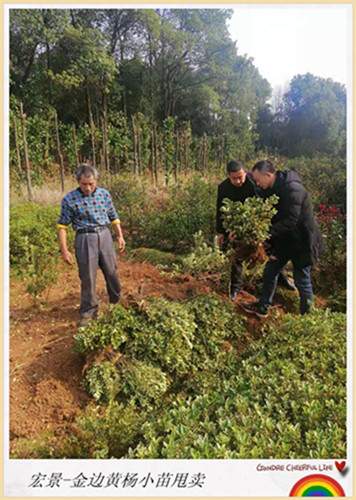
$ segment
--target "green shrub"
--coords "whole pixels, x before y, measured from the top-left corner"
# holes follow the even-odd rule
[[[182,304],[171,302],[160,298],[148,301],[143,306],[140,312],[141,316],[140,327],[135,330],[126,351],[133,357],[142,360],[146,360],[152,362],[161,366],[163,370],[169,373],[184,374],[189,370],[195,328],[196,326],[193,317]]]
[[[138,408],[133,401],[125,405],[117,402],[112,402],[106,407],[91,406],[87,408],[83,415],[77,420],[75,441],[78,448],[82,448],[83,452],[81,458],[95,458],[100,459],[122,457],[128,452],[129,448],[137,444],[141,435],[143,423],[147,420],[148,416],[142,408]]]
[[[120,376],[116,367],[111,361],[103,361],[102,363],[92,366],[87,372],[85,376],[85,385],[89,394],[93,396],[96,401],[108,402],[114,400],[122,388],[121,383]]]
[[[263,338],[253,344],[249,340],[245,324],[232,305],[215,296],[199,296],[185,303],[178,304],[158,299],[152,299],[141,306],[133,308],[136,322],[123,343],[117,345],[125,354],[115,362],[115,375],[109,363],[108,380],[101,384],[100,394],[107,394],[102,401],[110,401],[113,387],[121,387],[114,394],[128,410],[128,420],[136,423],[135,412],[140,408],[150,408],[141,428],[136,427],[132,442],[120,447],[123,454],[115,457],[140,458],[321,458],[344,455],[346,427],[346,365],[345,314],[317,310],[306,316],[285,315],[278,323],[265,325]],[[94,454],[106,459],[113,452],[106,433],[104,446]],[[246,346],[242,356],[238,357],[236,351],[243,342]],[[118,316],[125,323],[122,310]],[[121,381],[115,386],[117,373]],[[110,442],[115,440],[111,433]]]
[[[288,160],[285,163],[285,168],[294,169],[300,174],[304,185],[308,191],[315,206],[324,203],[328,205],[336,205],[346,210],[346,161],[342,158],[321,157],[311,158],[301,157]]]
[[[27,203],[10,207],[10,263],[13,269],[24,274],[33,261],[33,252],[30,251],[32,246],[36,251],[40,249],[46,254],[52,256],[58,255],[58,246],[56,225],[59,215],[59,207],[44,206],[33,203]]]
[[[215,217],[216,187],[212,180],[208,181],[196,175],[188,178],[183,183],[165,187],[159,194],[153,191],[145,180],[120,175],[115,177],[111,184],[110,189],[124,226],[130,243],[135,246],[142,246],[169,251],[176,251],[183,252],[188,250],[194,245],[194,234],[201,230],[205,238],[212,242],[215,232]]]
[[[237,241],[252,247],[257,247],[259,243],[263,243],[269,236],[269,230],[272,218],[278,212],[274,206],[278,201],[278,197],[275,195],[269,197],[265,200],[261,198],[248,198],[243,202],[234,202],[228,199],[224,199],[221,211],[223,215],[223,226],[229,232],[233,233],[236,237]]]
[[[80,328],[74,338],[74,351],[84,354],[111,346],[117,350],[125,343],[131,334],[137,327],[137,318],[133,310],[125,308],[119,304],[111,308],[107,314],[101,316],[98,320],[90,322],[88,326],[84,328]]]
[[[42,293],[52,284],[56,282],[58,274],[56,269],[59,255],[56,224],[59,216],[59,207],[44,206],[30,203],[12,206],[10,212],[10,262],[11,268],[16,274],[25,279],[26,283],[26,288],[35,300],[39,299]]]
[[[179,396],[158,418],[147,420],[142,429],[143,437],[137,447],[129,452],[129,458],[275,458],[326,458],[330,456],[344,456],[346,451],[346,363],[345,318],[344,314],[319,311],[304,317],[287,315],[277,327],[271,327],[267,335],[251,347],[244,360],[234,367],[235,371],[230,377],[221,379],[220,384],[203,395],[188,399]]]
[[[109,361],[104,361],[99,364],[95,364],[85,373],[85,385],[88,392],[97,401],[103,403],[107,403],[116,399],[133,399],[143,406],[150,403],[159,398],[167,391],[169,384],[169,378],[159,368],[141,361],[120,359],[116,363]]]
[[[148,262],[154,265],[159,266],[165,268],[171,268],[175,265],[179,266],[182,260],[181,257],[169,252],[165,252],[154,248],[148,248],[140,247],[135,249],[130,253],[130,257],[139,262]]]
[[[220,272],[224,270],[228,262],[226,255],[220,250],[215,237],[214,240],[213,246],[208,245],[206,242],[202,231],[199,231],[193,235],[194,242],[192,250],[188,255],[182,257],[179,263],[174,266],[176,270],[194,275],[204,272]]]
[[[133,360],[122,366],[122,378],[124,379],[123,392],[126,396],[135,400],[143,406],[146,404],[152,404],[160,400],[167,390],[170,384],[169,377],[157,367],[142,361]]]

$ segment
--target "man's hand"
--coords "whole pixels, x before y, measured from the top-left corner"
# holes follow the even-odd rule
[[[223,244],[224,240],[224,234],[218,234],[217,237],[217,242],[219,247],[221,248]]]
[[[62,250],[61,253],[63,259],[67,264],[72,265],[74,264],[74,260],[72,254],[67,250]]]
[[[233,241],[236,240],[236,234],[233,232],[229,232],[228,237],[229,241]]]
[[[126,245],[126,243],[123,237],[124,236],[120,236],[117,238],[118,244],[118,245],[120,253],[124,252]]]

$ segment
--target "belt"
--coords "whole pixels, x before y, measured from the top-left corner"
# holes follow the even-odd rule
[[[81,228],[76,231],[78,233],[76,234],[91,233],[98,233],[108,228],[105,225],[103,226],[99,226],[91,227]]]

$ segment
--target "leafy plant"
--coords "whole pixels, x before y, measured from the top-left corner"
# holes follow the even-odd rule
[[[202,231],[199,231],[193,235],[194,240],[193,249],[187,256],[182,256],[180,263],[176,264],[174,268],[179,271],[192,273],[192,275],[199,274],[203,272],[219,272],[223,270],[228,261],[226,256],[220,249],[215,236],[213,246],[209,246],[206,242]]]
[[[234,202],[229,199],[224,199],[221,211],[223,215],[223,225],[226,230],[235,235],[237,241],[252,247],[256,247],[267,239],[269,234],[269,229],[272,218],[277,212],[275,206],[278,201],[278,197],[275,195],[269,197],[265,200],[257,197],[248,198],[243,202]]]

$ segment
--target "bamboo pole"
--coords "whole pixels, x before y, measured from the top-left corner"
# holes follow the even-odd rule
[[[24,152],[25,165],[26,171],[26,180],[27,184],[28,196],[29,201],[33,201],[33,195],[31,179],[31,170],[28,151],[27,137],[26,126],[26,116],[23,111],[23,105],[21,101],[20,105],[20,109],[22,129],[23,142]]]
[[[15,114],[13,116],[14,133],[15,145],[16,152],[17,166],[20,173],[21,171],[21,158],[19,142],[17,127],[17,120]]]
[[[76,166],[77,168],[80,163],[80,160],[79,156],[77,139],[76,128],[75,124],[73,124],[72,127],[73,142],[75,154],[76,160]]]
[[[133,136],[134,156],[134,174],[137,175],[138,175],[139,164],[138,163],[138,157],[137,138],[137,133],[136,120],[134,114],[132,117]]]
[[[96,153],[95,132],[95,126],[93,118],[91,102],[89,91],[88,87],[87,89],[87,96],[88,110],[89,120],[91,135],[92,155],[92,160],[94,168],[96,168]]]
[[[61,146],[59,134],[58,118],[56,109],[54,111],[55,129],[56,133],[56,137],[57,151],[60,164],[60,169],[61,189],[63,193],[64,191],[64,166],[63,155],[61,150]]]

